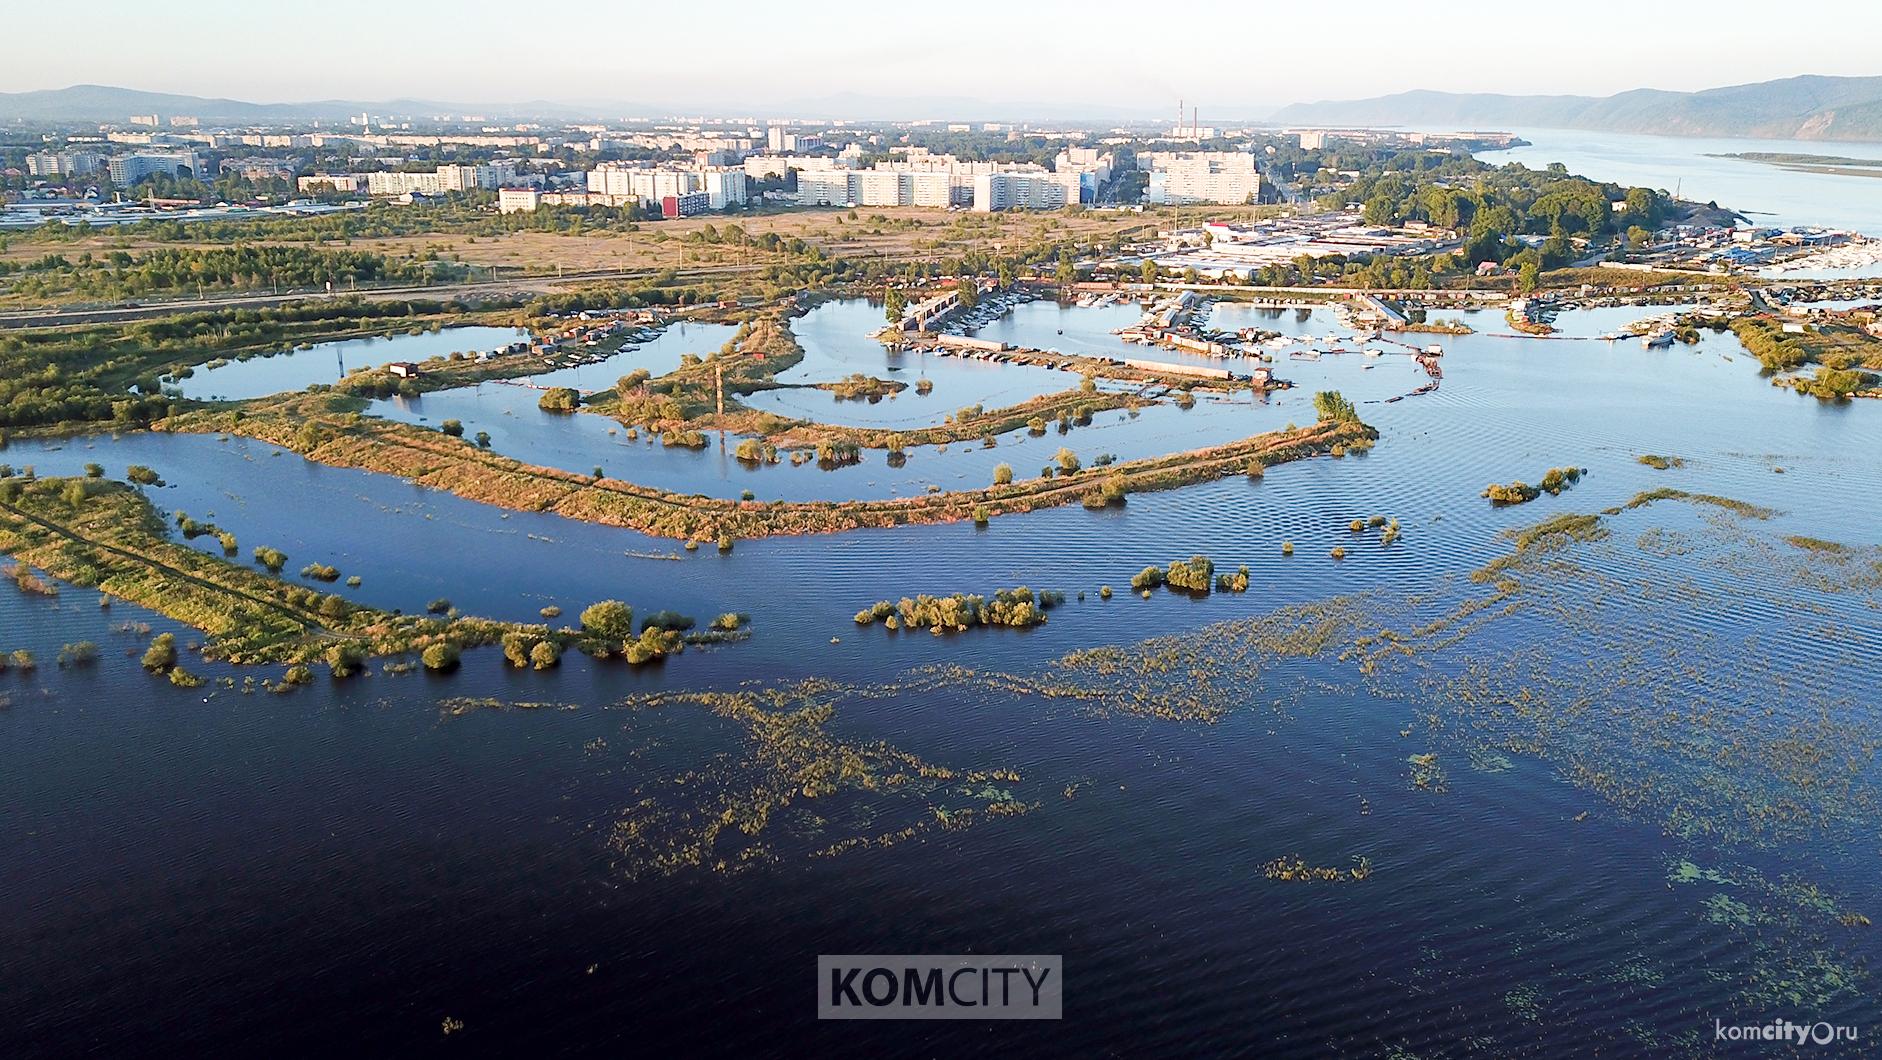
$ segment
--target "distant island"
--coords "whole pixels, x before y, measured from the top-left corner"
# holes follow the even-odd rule
[[[1866,177],[1882,177],[1882,158],[1867,158],[1787,152],[1738,152],[1712,155],[1708,157],[1730,158],[1773,165],[1788,171]]]
[[[1270,120],[1295,125],[1399,125],[1459,128],[1547,127],[1667,135],[1882,142],[1882,77],[1805,76],[1691,92],[1640,89],[1609,96],[1468,94],[1414,91],[1360,100],[1301,103],[1282,108]]]

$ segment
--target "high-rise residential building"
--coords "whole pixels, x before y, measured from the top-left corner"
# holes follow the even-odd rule
[[[101,155],[87,151],[63,151],[59,152],[40,152],[28,155],[26,159],[28,174],[34,177],[71,177],[84,176],[97,172],[106,162]]]
[[[802,171],[820,171],[851,168],[847,160],[840,157],[793,155],[748,156],[743,162],[743,168],[749,180],[784,176],[790,168]]]
[[[1001,172],[981,174],[975,177],[973,209],[982,212],[992,212],[1010,209],[1057,209],[1079,201],[1080,185],[1078,173],[1030,172]]]
[[[845,170],[815,170],[798,173],[796,203],[805,206],[840,206],[853,205],[861,189],[853,184],[857,176],[857,172]]]
[[[367,191],[368,178],[364,174],[348,174],[318,174],[302,176],[297,179],[297,188],[300,193],[306,195],[330,194],[353,195]]]
[[[175,176],[186,175],[201,178],[207,175],[202,158],[193,151],[174,151],[170,152],[145,152],[119,156],[109,159],[108,172],[113,183],[120,186],[129,186],[159,173]]]
[[[668,199],[703,194],[707,197],[708,209],[724,209],[747,201],[746,171],[741,168],[707,167],[684,168],[635,166],[617,163],[604,163],[587,174],[586,184],[589,192],[620,198],[631,196],[647,206],[658,206]]]
[[[732,206],[744,204],[748,200],[746,174],[742,168],[707,168],[701,174],[704,189],[709,199],[709,209],[722,210]]]
[[[440,165],[431,172],[375,172],[366,174],[367,190],[374,196],[424,195],[433,196],[456,192],[496,189],[517,179],[515,162],[498,161],[488,164],[454,164]]]
[[[1160,204],[1212,203],[1235,204],[1255,201],[1259,198],[1260,180],[1253,154],[1246,152],[1152,152],[1139,154],[1139,167],[1150,171],[1150,177],[1143,196],[1146,202]]]

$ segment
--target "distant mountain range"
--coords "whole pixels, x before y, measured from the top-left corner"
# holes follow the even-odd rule
[[[365,111],[377,116],[426,117],[437,115],[478,115],[492,119],[520,120],[526,118],[571,119],[610,113],[605,107],[581,107],[543,101],[506,104],[481,104],[405,99],[374,101],[327,100],[293,103],[253,103],[236,100],[152,92],[100,85],[78,85],[60,89],[0,94],[0,121],[64,122],[69,121],[125,123],[131,115],[155,113],[162,117],[191,116],[214,122],[255,123],[326,120],[341,121]]]
[[[1464,94],[1420,90],[1362,100],[1297,103],[1266,115],[1270,122],[1285,125],[1385,125],[1453,129],[1563,128],[1670,135],[1882,142],[1882,77],[1807,76],[1693,92],[1640,89],[1611,96]],[[628,103],[619,101],[472,103],[409,99],[258,103],[92,85],[0,95],[0,121],[125,123],[132,114],[190,115],[208,122],[252,124],[345,120],[364,111],[378,117],[423,120],[442,115],[477,116],[491,121],[615,119],[631,115],[741,112],[753,115],[896,120],[930,119],[1015,121],[1134,120],[1153,116],[1141,109],[1093,104],[998,101],[946,96],[892,98],[852,93],[731,107],[681,101]]]
[[[1526,127],[1564,128],[1684,136],[1709,136],[1817,140],[1882,141],[1882,77],[1806,76],[1692,92],[1640,89],[1605,97],[1557,95],[1534,96],[1413,91],[1369,99],[1292,104],[1272,114],[1273,122],[1292,125],[1398,125],[1457,129]]]
[[[474,103],[405,99],[371,101],[339,100],[263,104],[230,99],[160,93],[97,85],[79,85],[61,89],[0,94],[0,121],[125,123],[131,115],[192,116],[207,122],[262,124],[273,122],[344,121],[363,112],[391,118],[424,119],[442,115],[475,115],[495,121],[546,120],[550,121],[607,120],[634,115],[741,113],[754,115],[893,120],[930,119],[977,120],[1114,120],[1121,116],[1148,117],[1150,112],[1092,104],[1062,104],[987,100],[950,96],[885,97],[852,93],[766,102],[760,105],[713,106],[696,101],[639,102],[603,101],[500,103]]]

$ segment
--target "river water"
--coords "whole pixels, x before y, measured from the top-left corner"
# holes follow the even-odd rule
[[[867,496],[983,482],[1000,459],[1029,474],[1060,445],[1128,457],[1311,421],[1313,390],[1336,385],[1382,433],[1375,450],[1158,494],[1098,513],[1075,506],[969,524],[739,542],[731,553],[481,504],[234,438],[136,435],[11,444],[3,459],[46,475],[146,463],[168,482],[151,499],[287,553],[362,577],[355,599],[411,612],[442,596],[466,612],[516,620],[609,597],[700,616],[748,611],[755,637],[638,669],[571,656],[556,671],[517,672],[480,650],[452,677],[383,673],[279,695],[153,681],[135,663],[150,634],[176,625],[68,586],[55,601],[0,587],[0,649],[35,651],[39,669],[0,675],[0,954],[0,1054],[382,1052],[942,1053],[1384,1055],[1712,1055],[1713,1020],[1818,1019],[1875,1027],[1874,934],[1838,918],[1882,908],[1874,861],[1877,603],[1882,494],[1873,487],[1882,408],[1825,405],[1770,386],[1729,333],[1665,351],[1594,339],[1656,309],[1564,313],[1561,340],[1508,337],[1499,312],[1463,316],[1479,334],[1446,337],[1440,390],[1389,402],[1425,380],[1404,355],[1275,362],[1300,388],[1253,402],[1113,414],[1069,434],[913,453],[906,467],[741,469],[718,449],[686,454],[628,441],[594,416],[535,421],[534,391],[498,385],[411,402],[409,418],[533,422],[496,438],[499,452],[721,495]],[[817,953],[1064,953],[1065,1020],[1051,1024],[819,1024],[810,997]],[[914,781],[784,801],[760,831],[718,837],[698,866],[660,861],[698,822],[779,791],[790,754],[706,701],[623,705],[637,693],[782,688],[808,678],[838,683],[781,695],[769,710],[835,705],[819,731],[868,759],[882,747],[994,780]],[[1025,585],[1068,593],[1045,627],[942,636],[857,627],[850,616],[873,599]],[[1494,608],[1468,573],[1512,552],[1503,533],[1668,486],[1772,509],[1764,519],[1669,500],[1607,516],[1608,538],[1564,546]],[[1323,601],[1355,593],[1356,628],[1428,645],[1378,662],[1278,646]],[[887,356],[855,327],[880,311],[850,305],[804,321],[809,371],[888,373]],[[1162,636],[1165,666],[1101,677],[1139,700],[1047,695],[1082,672],[1051,665],[1068,651]],[[1133,572],[1201,552],[1252,574],[1244,594],[1129,593]],[[1031,345],[1081,350],[1077,313],[1041,305],[1000,332]],[[1572,463],[1588,474],[1563,494],[1499,509],[1480,490]],[[1284,857],[1370,875],[1316,883],[1272,878],[1264,867]],[[962,808],[1009,796],[1030,812],[960,825]],[[58,669],[58,646],[87,638],[104,647],[96,665]],[[943,410],[1010,385],[967,373]],[[1404,527],[1390,546],[1346,524],[1377,513]],[[1332,321],[1288,313],[1269,329],[1325,335]],[[1844,546],[1838,554],[1786,543],[1795,534]],[[1655,471],[1639,455],[1679,456],[1684,465]],[[1457,612],[1456,639],[1427,625]]]
[[[1530,146],[1478,153],[1482,160],[1498,165],[1517,162],[1536,170],[1559,161],[1572,173],[1629,186],[1647,186],[1673,192],[1693,202],[1713,202],[1744,213],[1753,223],[1786,227],[1801,225],[1824,226],[1882,236],[1882,180],[1870,176],[1791,171],[1763,162],[1723,156],[1745,153],[1803,154],[1855,158],[1882,157],[1877,145],[1839,142],[1677,137],[1551,129],[1522,129],[1515,132],[1530,142]]]

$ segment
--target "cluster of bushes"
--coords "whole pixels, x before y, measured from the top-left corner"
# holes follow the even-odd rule
[[[820,467],[830,469],[860,462],[861,456],[860,446],[854,442],[826,440],[818,441],[816,449],[816,457]]]
[[[890,629],[927,627],[936,634],[963,631],[974,626],[999,626],[1027,628],[1046,622],[1046,612],[1064,602],[1064,593],[1048,590],[1036,593],[1025,587],[997,590],[990,599],[978,594],[957,594],[939,597],[924,594],[893,603],[883,600],[858,612],[854,618],[858,625],[880,622]]]
[[[778,463],[778,450],[776,446],[759,438],[745,438],[738,443],[734,450],[735,458],[747,464]]]
[[[1200,594],[1209,593],[1214,583],[1214,565],[1211,559],[1202,555],[1196,555],[1185,561],[1172,561],[1164,572],[1164,582],[1170,587]]]
[[[1132,577],[1130,584],[1132,589],[1147,597],[1154,588],[1165,586],[1195,594],[1207,594],[1212,591],[1245,592],[1250,582],[1249,568],[1244,564],[1233,572],[1216,574],[1213,559],[1199,553],[1186,560],[1173,561],[1167,567],[1147,566]],[[1100,593],[1107,600],[1110,596],[1110,586],[1103,586]]]
[[[1382,529],[1381,545],[1390,544],[1400,535],[1400,525],[1398,519],[1376,514],[1366,519],[1353,519],[1348,528],[1354,533],[1362,533],[1368,529]],[[1525,484],[1517,483],[1513,486],[1528,488]]]
[[[1114,506],[1125,505],[1128,491],[1124,475],[1120,472],[1107,475],[1097,489],[1085,495],[1082,500],[1084,507],[1091,510],[1100,510]]]
[[[865,400],[876,401],[899,390],[899,385],[858,371],[841,380],[823,385],[840,400]]]
[[[606,658],[618,653],[630,664],[639,665],[683,651],[686,641],[685,633],[696,625],[692,618],[670,610],[655,612],[641,620],[637,635],[633,607],[617,600],[604,600],[586,607],[580,615],[583,650],[597,657]],[[727,612],[714,620],[713,629],[720,634],[738,631],[744,623],[744,615]]]
[[[1556,467],[1545,472],[1540,488],[1520,481],[1503,484],[1491,484],[1484,489],[1481,495],[1498,505],[1509,505],[1525,503],[1535,499],[1545,491],[1556,496],[1580,480],[1586,470],[1576,467]]]
[[[579,392],[571,388],[563,387],[554,387],[544,391],[539,399],[538,405],[541,410],[551,412],[574,412],[579,408],[581,401]]]
[[[1851,368],[1834,368],[1825,366],[1818,368],[1812,376],[1794,378],[1787,381],[1789,385],[1800,393],[1826,401],[1836,401],[1845,400],[1857,393],[1878,386],[1878,378],[1875,374]]]

